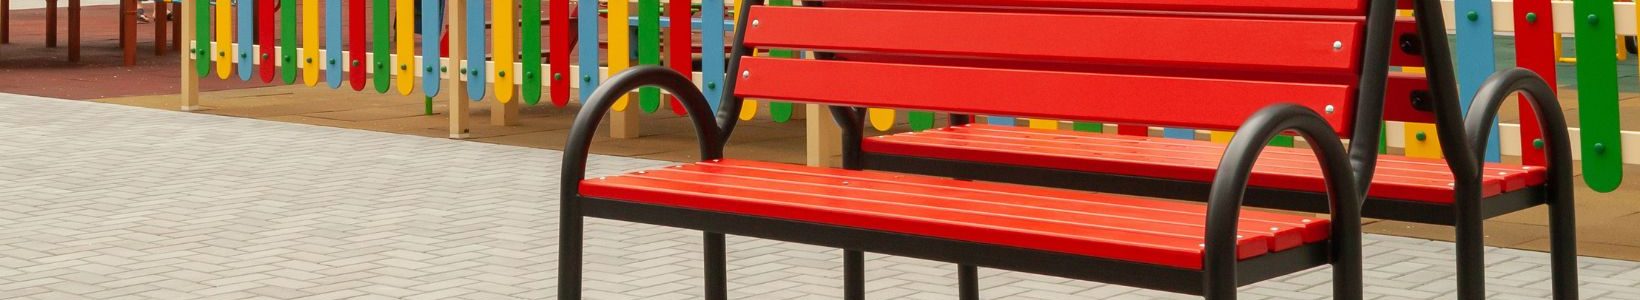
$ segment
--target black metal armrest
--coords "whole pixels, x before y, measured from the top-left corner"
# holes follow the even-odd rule
[[[1494,73],[1483,82],[1468,110],[1464,122],[1466,142],[1476,157],[1483,157],[1487,140],[1501,105],[1514,93],[1520,92],[1531,105],[1539,122],[1547,158],[1551,195],[1563,193],[1566,197],[1551,197],[1555,199],[1571,199],[1572,170],[1572,159],[1569,130],[1554,90],[1537,73],[1521,68],[1515,68]],[[1478,181],[1482,175],[1483,162],[1470,162],[1473,173],[1466,175]]]
[[[1289,130],[1295,131],[1309,142],[1321,165],[1326,183],[1331,216],[1330,252],[1333,256],[1335,297],[1352,298],[1361,296],[1361,243],[1360,210],[1363,198],[1359,196],[1348,154],[1336,132],[1322,117],[1312,110],[1295,104],[1274,104],[1258,111],[1245,121],[1232,139],[1218,167],[1209,194],[1204,263],[1204,270],[1207,276],[1205,294],[1233,294],[1237,286],[1235,265],[1238,260],[1236,251],[1237,229],[1242,201],[1251,172],[1261,152],[1276,135]]]
[[[570,203],[573,196],[577,196],[579,183],[585,176],[585,168],[591,142],[604,116],[620,96],[644,86],[658,87],[674,95],[684,106],[696,130],[702,161],[722,158],[723,146],[719,128],[714,119],[714,115],[700,90],[687,78],[673,70],[657,66],[639,66],[616,74],[582,101],[582,106],[570,130],[570,134],[565,147],[562,168],[561,189],[564,203]]]

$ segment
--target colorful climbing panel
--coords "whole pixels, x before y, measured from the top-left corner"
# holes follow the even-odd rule
[[[702,61],[701,65],[702,83],[702,90],[708,103],[714,110],[719,106],[725,94],[719,88],[723,85],[725,69],[725,56],[724,49],[726,45],[723,34],[724,30],[722,19],[725,15],[724,6],[724,0],[702,0],[700,16],[702,20],[701,33],[702,44],[701,51]]]
[[[256,3],[257,22],[254,27],[256,31],[256,45],[258,49],[256,56],[252,58],[258,67],[259,78],[265,83],[271,83],[276,75],[276,66],[273,62],[275,52],[275,28],[274,7],[278,0],[261,0]]]
[[[256,36],[256,0],[241,0],[237,5],[237,25],[228,22],[226,26],[236,26],[237,32],[237,54],[238,77],[242,80],[247,81],[251,80],[256,72],[254,60],[251,56],[256,52],[255,46]],[[274,0],[261,0],[265,2]],[[233,43],[235,39],[228,42]]]
[[[639,5],[638,10],[639,17],[637,37],[637,54],[640,65],[660,65],[660,47],[659,24],[660,9],[659,0],[638,0]],[[639,103],[643,112],[654,112],[658,110],[661,98],[659,89],[652,87],[639,88]],[[619,29],[612,27],[611,31]]]
[[[280,16],[278,21],[281,27],[279,36],[280,36],[279,62],[283,84],[292,84],[296,82],[299,66],[297,62],[298,50],[298,39],[297,28],[298,24],[297,13],[298,9],[297,0],[280,0],[279,12]]]
[[[1616,47],[1614,39],[1598,37],[1615,37],[1614,6],[1611,1],[1589,0],[1575,0],[1574,5],[1574,15],[1583,17],[1575,28],[1577,37],[1595,37],[1597,38],[1576,38],[1578,91],[1578,110],[1583,173],[1585,181],[1593,190],[1604,192],[1612,191],[1621,183],[1622,173],[1618,108],[1618,92],[1615,55]]]
[[[1517,66],[1532,70],[1540,75],[1552,89],[1557,88],[1556,51],[1558,37],[1554,31],[1552,6],[1550,0],[1513,0],[1516,55]],[[1540,142],[1541,130],[1536,115],[1527,112],[1533,111],[1531,104],[1523,99],[1518,101],[1520,114],[1520,145],[1522,162],[1527,165],[1546,166],[1546,158]]]
[[[415,67],[415,28],[417,20],[414,15],[415,9],[415,0],[396,0],[394,9],[396,33],[395,39],[396,55],[391,61],[398,77],[396,83],[400,95],[409,95],[413,92],[416,72],[413,68]],[[431,10],[436,10],[438,6],[431,6]]]
[[[365,87],[369,67],[364,65],[367,58],[367,40],[366,31],[367,23],[365,10],[366,6],[366,0],[349,0],[347,10],[347,42],[348,56],[346,65],[350,87],[356,91],[362,91]]]
[[[441,89],[441,77],[444,72],[444,68],[441,62],[441,46],[440,41],[444,27],[443,22],[443,15],[441,11],[443,0],[420,0],[423,8],[421,16],[422,66],[423,90],[426,97],[435,97]]]
[[[466,41],[467,49],[466,62],[462,72],[467,76],[466,80],[468,84],[468,98],[473,101],[481,101],[486,93],[487,80],[486,65],[488,60],[486,56],[487,51],[485,26],[486,22],[486,1],[475,1],[466,1],[467,7]]]
[[[326,72],[326,80],[331,88],[339,88],[344,82],[342,61],[343,57],[343,36],[342,32],[344,9],[343,0],[326,0],[325,13],[325,35],[326,39],[324,61]]]
[[[588,42],[579,43],[579,53],[578,62],[580,66],[578,75],[580,86],[579,93],[581,99],[586,99],[597,87],[601,79],[599,61],[600,43],[596,42],[599,36],[598,7],[595,3],[588,3],[578,6],[577,15],[582,16],[578,20],[578,36],[587,38]],[[618,16],[613,8],[615,4],[611,3],[610,15],[615,17],[608,18],[611,28],[615,25],[617,19],[625,20],[624,10]],[[618,34],[612,31],[609,35],[609,48],[612,52],[615,48],[615,40],[618,35],[624,39],[625,34]],[[612,55],[609,59],[612,73],[615,65],[616,57]],[[568,38],[559,34],[552,37],[555,41]],[[624,106],[624,101],[617,104],[617,111],[621,110]]]
[[[1460,15],[1456,21],[1457,38],[1455,59],[1459,92],[1460,104],[1466,111],[1474,99],[1474,94],[1485,79],[1497,71],[1496,64],[1496,54],[1493,41],[1493,17],[1491,0],[1457,0],[1453,10]],[[1487,149],[1483,158],[1488,161],[1496,162],[1501,160],[1498,143],[1498,134],[1496,122],[1492,122],[1492,134],[1487,140]]]
[[[390,71],[392,40],[392,23],[391,4],[394,0],[371,0],[371,25],[371,52],[368,67],[373,79],[374,90],[380,93],[388,92],[392,83]]]
[[[492,3],[493,15],[492,29],[494,36],[492,40],[494,47],[492,55],[494,66],[494,87],[496,100],[504,104],[510,102],[516,94],[514,90],[514,77],[517,73],[512,69],[517,56],[514,42],[515,32],[518,21],[514,17],[515,3],[511,0],[490,0]],[[524,0],[528,1],[539,1],[537,0]]]

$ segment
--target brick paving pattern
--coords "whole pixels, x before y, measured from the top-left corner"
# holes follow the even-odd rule
[[[0,299],[554,299],[558,151],[0,94],[0,225]],[[588,222],[587,297],[595,299],[695,299],[701,294],[698,232],[597,219]],[[740,237],[729,238],[731,296],[738,299],[831,299],[841,293],[841,250]],[[1369,234],[1367,238],[1368,299],[1447,299],[1454,288],[1450,243]],[[1195,297],[1004,271],[981,270],[984,298],[1031,299],[1191,299]],[[870,299],[953,299],[956,268],[944,263],[867,254]],[[1545,299],[1549,294],[1546,254],[1491,248],[1488,254],[1490,299]],[[1584,257],[1580,262],[1583,296],[1593,299],[1640,299],[1640,263]],[[1245,299],[1327,299],[1330,271],[1322,268],[1242,288]],[[592,159],[592,176],[667,164],[661,161],[601,156]]]

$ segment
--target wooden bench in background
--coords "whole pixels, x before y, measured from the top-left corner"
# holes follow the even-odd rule
[[[1439,2],[1431,0],[1417,7],[1427,17],[1398,19],[1391,38],[1390,66],[1427,67],[1430,79],[1421,74],[1391,73],[1385,88],[1353,91],[1358,102],[1330,107],[1329,115],[1354,115],[1351,148],[1352,165],[1368,169],[1356,182],[1367,189],[1363,217],[1457,227],[1458,294],[1465,299],[1485,298],[1482,220],[1542,205],[1550,205],[1554,286],[1556,299],[1576,299],[1575,225],[1571,193],[1571,160],[1564,122],[1545,127],[1551,163],[1547,167],[1497,163],[1483,163],[1464,154],[1485,144],[1465,142],[1464,121],[1470,121],[1459,107]],[[1204,141],[1062,131],[967,123],[968,117],[955,114],[951,127],[863,139],[845,153],[858,153],[864,169],[880,170],[1190,200],[1206,200],[1225,145]],[[1326,212],[1326,184],[1310,150],[1277,147],[1265,154],[1250,178],[1248,205],[1302,211]],[[1326,42],[1324,38],[1290,30],[1267,33],[1283,42],[1297,42],[1291,53],[1223,45],[1250,37],[1226,36],[1227,41],[1195,44],[1213,45],[1211,52],[1165,36],[1148,35],[1135,40],[1103,39],[1086,40],[1114,50],[1178,53],[1183,63],[1213,68],[1205,59],[1244,67],[1233,72],[1252,72],[1251,67],[1296,66],[1308,61],[1295,59],[1302,47]],[[1089,91],[1038,95],[1075,103],[1086,97],[1117,97],[1132,103],[1091,106],[1097,110],[1122,111],[1121,116],[1141,116],[1129,119],[1107,118],[1096,121],[1145,123],[1147,115],[1185,113],[1192,110],[1222,110],[1236,103],[1258,102],[1264,97],[1304,98],[1308,95],[1225,95],[1204,97],[1223,102],[1192,107],[1171,107],[1155,102],[1156,95],[1176,94],[1179,86],[1154,86],[1133,95],[1112,95]],[[1434,123],[1440,128],[1441,144],[1447,160],[1376,155],[1382,121]],[[1504,90],[1505,84],[1524,84],[1535,76],[1523,71],[1499,72],[1491,93],[1474,99],[1504,98],[1521,87]],[[1552,93],[1536,95],[1544,100],[1536,111],[1546,118],[1564,119]],[[931,49],[955,49],[968,40],[915,40]],[[1304,5],[1365,5],[1367,0],[1323,0]],[[838,54],[841,59],[876,61],[893,59],[878,55]],[[1213,117],[1240,118],[1246,108],[1226,111]],[[862,34],[846,31],[852,27],[831,29],[823,35]],[[1472,110],[1489,112],[1497,109],[1480,102]],[[1414,1],[1398,1],[1402,9],[1414,9]],[[1263,1],[1220,1],[1224,5]],[[1495,115],[1470,115],[1474,118],[1491,119]],[[1022,98],[998,94],[993,99]],[[817,77],[841,74],[813,74]]]

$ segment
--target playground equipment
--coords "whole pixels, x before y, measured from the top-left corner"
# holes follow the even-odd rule
[[[445,15],[427,10],[417,20],[414,0],[301,0],[246,0],[188,4],[184,19],[197,21],[189,25],[192,55],[183,59],[203,76],[214,67],[219,78],[227,78],[236,72],[243,81],[257,76],[267,81],[282,74],[289,84],[299,72],[307,84],[316,86],[321,74],[333,89],[345,82],[352,89],[362,91],[368,84],[381,94],[397,84],[399,93],[407,95],[416,88],[415,70],[421,70],[421,86],[429,100],[446,89],[440,87],[455,69],[453,82],[465,85],[458,94],[445,93],[454,101],[494,99],[497,113],[491,117],[498,124],[514,124],[517,97],[532,105],[539,103],[544,84],[555,106],[567,105],[572,86],[595,87],[605,71],[592,63],[585,73],[570,64],[576,36],[598,37],[597,17],[577,18],[571,11],[581,9],[584,16],[600,16],[596,2],[579,9],[569,1],[552,1],[550,19],[542,20],[539,3],[472,1],[420,0],[423,7],[443,8]],[[667,21],[659,19],[661,7],[640,5],[635,41],[623,30],[610,35],[609,53],[630,53],[634,45],[652,54],[609,55],[610,68],[617,70],[630,66],[629,57],[640,57],[640,63],[665,64],[686,72],[692,66],[691,23],[719,33],[726,31],[723,1],[708,1],[700,18],[692,18],[693,9],[686,1],[670,5]],[[454,40],[461,51],[442,52],[441,38],[421,38],[421,55],[415,53],[416,21],[433,37],[447,36],[442,41]],[[722,34],[707,34],[702,39],[716,47],[701,47],[704,57],[724,57]],[[542,51],[541,29],[518,20],[540,20],[555,33],[549,41],[550,51]],[[465,113],[451,113],[451,137],[466,136]],[[581,59],[596,62],[605,43],[583,43]],[[627,137],[636,136],[636,118],[624,118],[613,134]],[[659,94],[644,92],[639,101],[647,112],[660,107]],[[708,90],[717,90],[723,75],[700,76]],[[722,59],[702,59],[701,65],[721,74]],[[662,25],[668,32],[665,61],[660,61]],[[613,28],[627,28],[628,18],[608,18]],[[619,15],[628,15],[624,1],[610,7]],[[191,96],[184,100],[184,109],[198,107]],[[303,43],[298,48],[295,30],[299,26]],[[451,103],[451,107],[463,111],[467,105]],[[185,87],[184,96],[197,94]],[[326,6],[321,15],[318,5]]]

